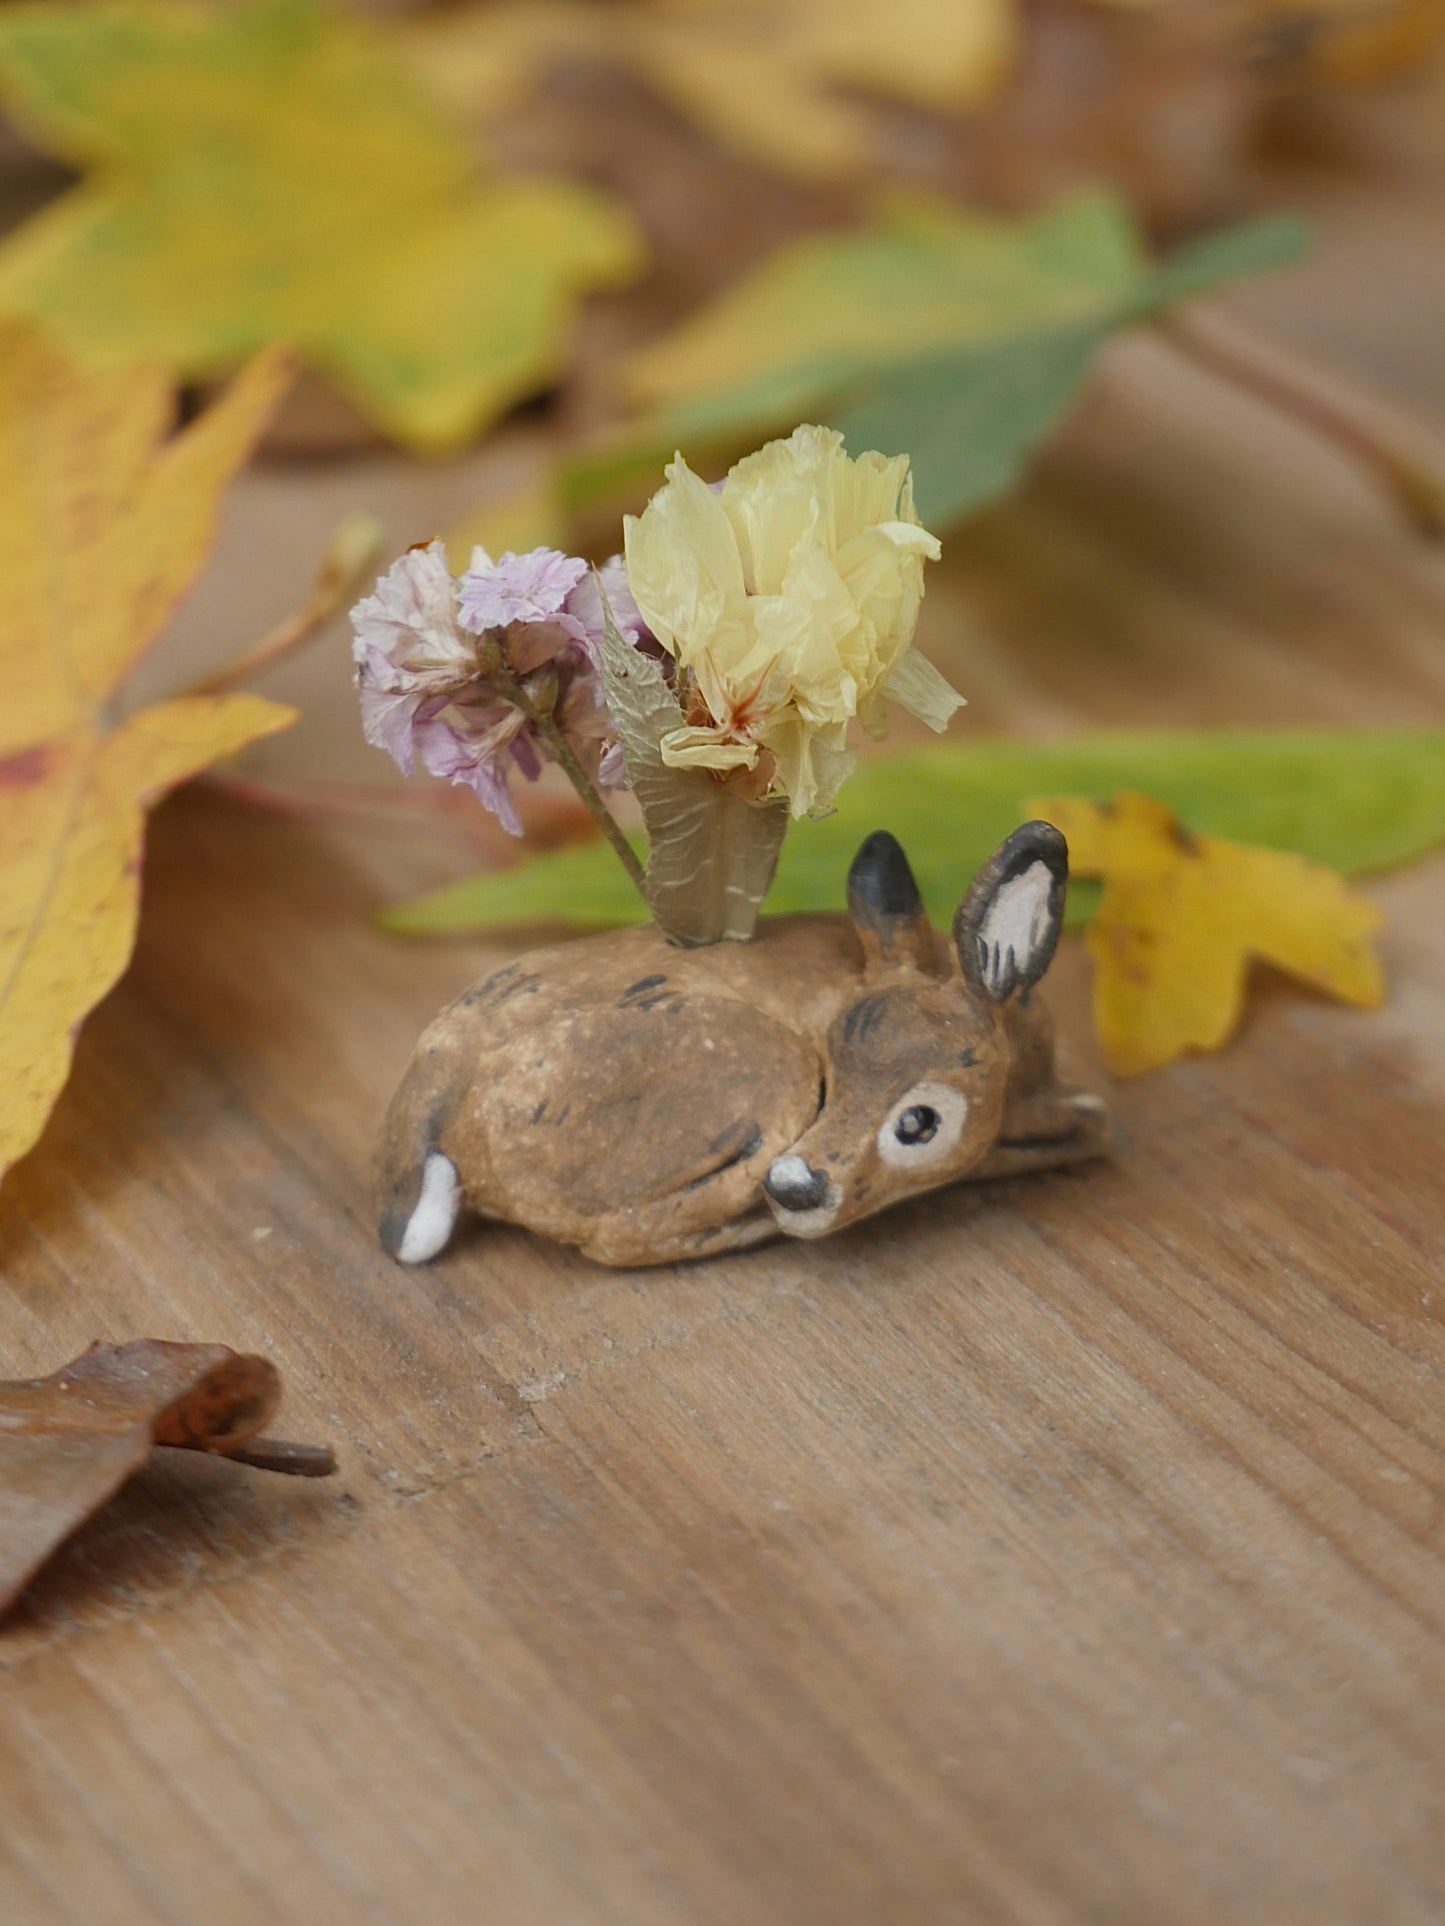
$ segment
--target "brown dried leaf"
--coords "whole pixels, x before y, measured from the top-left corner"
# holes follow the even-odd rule
[[[0,1383],[0,1616],[8,1610],[46,1559],[145,1463],[155,1445],[207,1451],[261,1468],[305,1476],[328,1476],[336,1466],[330,1448],[295,1444],[257,1436],[280,1402],[281,1386],[275,1367],[264,1358],[236,1353],[226,1346],[140,1340],[117,1346],[98,1343],[48,1378]]]

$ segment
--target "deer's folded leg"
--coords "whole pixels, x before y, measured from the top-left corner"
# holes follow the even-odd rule
[[[1110,1148],[1111,1132],[1108,1108],[1102,1099],[1090,1092],[1056,1085],[1035,1091],[1008,1109],[998,1143],[968,1175],[971,1182],[1044,1170],[1106,1154]]]
[[[780,1235],[777,1225],[768,1210],[760,1208],[712,1229],[678,1229],[675,1220],[662,1211],[627,1212],[600,1220],[581,1248],[585,1257],[610,1267],[631,1269],[686,1262],[753,1247]]]

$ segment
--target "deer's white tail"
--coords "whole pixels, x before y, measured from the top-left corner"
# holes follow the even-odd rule
[[[463,1199],[457,1168],[439,1146],[439,1139],[461,1093],[456,1079],[445,1075],[442,1053],[425,1053],[413,1063],[392,1101],[385,1124],[379,1170],[380,1238],[385,1248],[402,1263],[422,1263],[438,1256],[451,1238]]]

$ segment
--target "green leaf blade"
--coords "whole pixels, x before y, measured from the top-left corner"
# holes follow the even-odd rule
[[[843,409],[835,421],[851,449],[905,449],[910,455],[919,513],[926,527],[946,528],[1011,492],[1035,451],[1068,410],[1084,383],[1108,329],[1088,325],[1022,338],[964,352],[919,359],[882,377],[874,389]]]
[[[577,929],[620,927],[645,921],[649,912],[612,851],[600,839],[498,870],[485,871],[383,911],[377,919],[380,927],[395,934],[413,937],[448,937],[516,927],[555,926]],[[640,857],[646,858],[645,838],[629,838]]]
[[[1097,353],[1113,332],[1242,276],[1274,270],[1297,260],[1308,239],[1300,222],[1275,216],[1202,237],[1159,266],[1150,262],[1127,206],[1115,195],[1095,190],[1021,222],[981,216],[927,195],[895,195],[884,201],[872,227],[839,236],[814,236],[777,252],[707,309],[637,356],[632,368],[639,394],[659,411],[597,457],[582,456],[569,468],[562,492],[579,505],[644,469],[648,452],[678,448],[700,461],[811,419],[838,426],[855,454],[869,447],[913,457],[924,520],[941,529],[1008,493],[1038,446],[1071,408]]]
[[[1018,824],[1030,796],[1049,794],[1107,799],[1129,788],[1157,797],[1198,833],[1298,853],[1350,875],[1375,873],[1415,859],[1445,840],[1445,731],[1104,733],[1058,744],[983,743],[969,750],[946,745],[864,762],[841,793],[837,812],[822,821],[797,823],[785,844],[768,907],[771,912],[841,910],[847,868],[861,841],[875,829],[888,828],[904,843],[932,916],[946,922],[974,872]],[[638,920],[638,904],[610,851],[598,843],[540,859],[515,869],[478,876],[387,914],[385,926],[409,934],[475,933],[529,921],[595,927]],[[1092,892],[1074,889],[1070,921],[1079,922],[1091,906]]]
[[[1291,216],[1272,216],[1208,234],[1179,248],[1168,260],[1151,272],[1140,289],[1140,300],[1127,317],[1151,313],[1213,291],[1225,282],[1276,271],[1295,264],[1309,252],[1310,232],[1305,224]]]

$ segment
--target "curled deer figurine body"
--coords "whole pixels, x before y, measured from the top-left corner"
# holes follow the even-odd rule
[[[651,928],[622,931],[528,953],[470,989],[427,1030],[389,1111],[382,1154],[382,1242],[403,1262],[427,1261],[446,1246],[461,1209],[526,1226],[612,1266],[646,1265],[706,1256],[783,1234],[817,1237],[943,1183],[1039,1170],[1100,1153],[1108,1141],[1102,1100],[1057,1082],[1049,1016],[1032,990],[1052,959],[1062,919],[1068,862],[1064,840],[1049,824],[1030,823],[1007,840],[966,892],[947,940],[932,931],[902,848],[884,832],[865,841],[848,874],[848,917],[800,916],[765,920],[753,940],[682,951]]]

